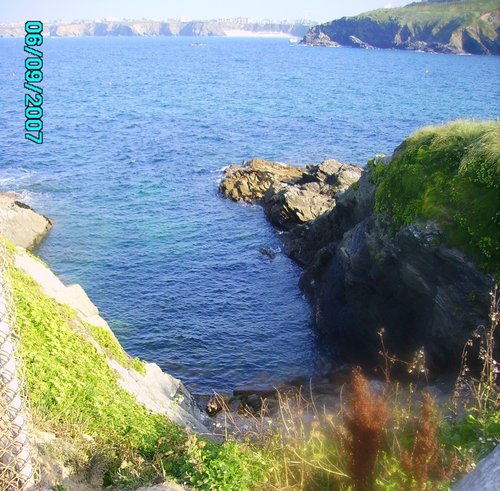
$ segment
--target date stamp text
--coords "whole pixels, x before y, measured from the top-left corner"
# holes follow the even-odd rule
[[[43,101],[43,88],[39,85],[43,79],[43,53],[39,47],[43,44],[43,24],[39,21],[27,21],[25,24],[25,42],[24,51],[28,53],[28,56],[25,60],[25,81],[24,86],[26,90],[32,93],[25,93],[25,115],[26,119],[25,124],[25,138],[38,144],[43,144],[43,123],[42,119],[43,113],[42,105]]]

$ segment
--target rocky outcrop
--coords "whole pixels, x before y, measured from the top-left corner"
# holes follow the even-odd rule
[[[270,221],[281,228],[289,230],[300,224],[308,222],[322,215],[332,209],[335,205],[335,196],[346,189],[359,178],[361,171],[359,167],[349,164],[343,164],[335,160],[328,160],[318,165],[310,165],[304,168],[300,168],[260,159],[254,159],[239,165],[231,165],[226,169],[219,188],[222,194],[236,201],[257,202],[263,205],[266,214]]]
[[[45,236],[52,226],[52,222],[46,217],[37,213],[27,205],[19,201],[17,195],[13,193],[7,194],[0,194],[0,236],[3,236],[16,245],[20,246],[27,249],[31,249],[37,245]]]
[[[219,187],[220,192],[227,197],[235,201],[241,201],[252,202],[261,201],[268,190],[277,185],[291,183],[302,176],[302,170],[296,167],[289,166],[279,163],[266,161],[258,158],[255,158],[250,161],[243,162],[242,165],[233,164],[227,167]]]
[[[490,0],[481,0],[476,2],[449,2],[445,5],[438,1],[416,2],[401,8],[380,9],[353,17],[346,17],[311,28],[302,40],[302,44],[324,46],[346,46],[366,48],[397,49],[414,50],[446,53],[500,55],[500,10],[497,3]]]
[[[372,166],[366,166],[359,180],[360,168],[331,161],[300,170],[255,160],[240,166],[229,166],[220,185],[221,192],[232,199],[259,202],[272,222],[286,231],[282,235],[286,252],[305,267],[300,284],[312,303],[315,323],[318,329],[336,348],[338,357],[346,362],[372,364],[378,360],[380,346],[377,332],[384,327],[387,349],[402,359],[409,360],[423,345],[430,366],[436,370],[451,369],[459,362],[463,346],[473,331],[480,325],[486,325],[492,278],[478,269],[465,254],[447,244],[446,238],[435,222],[430,221],[403,226],[395,234],[389,218],[375,211],[375,190]],[[389,165],[390,158],[379,158],[379,165]]]

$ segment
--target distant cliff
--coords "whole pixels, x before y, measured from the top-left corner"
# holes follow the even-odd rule
[[[187,22],[173,21],[121,21],[117,22],[105,21],[86,21],[70,23],[46,23],[44,27],[44,35],[54,37],[107,36],[237,36],[264,36],[303,37],[312,24],[276,22],[248,23],[235,20],[221,21],[191,21]],[[24,26],[20,24],[0,25],[0,37],[24,37]]]
[[[352,17],[346,17],[311,28],[302,40],[302,44],[328,46],[346,46],[370,48],[417,50],[446,53],[500,55],[500,8],[497,0],[457,1],[449,2],[438,0],[425,2],[416,2],[401,8],[379,9]]]

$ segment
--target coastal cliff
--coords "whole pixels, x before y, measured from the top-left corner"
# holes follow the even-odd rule
[[[500,137],[499,123],[475,123],[463,121],[440,127],[424,129],[404,142],[391,158],[380,157],[373,160],[364,169],[358,182],[353,182],[345,192],[333,193],[328,210],[319,209],[315,217],[300,223],[281,212],[279,220],[273,220],[267,204],[277,199],[280,191],[266,184],[267,192],[255,194],[253,185],[246,195],[262,204],[269,218],[283,230],[282,236],[287,253],[305,267],[300,285],[312,302],[315,325],[332,343],[340,360],[369,365],[376,363],[379,350],[378,330],[384,328],[388,349],[398,357],[407,360],[423,346],[429,362],[435,373],[457,367],[465,343],[477,327],[488,323],[489,293],[499,269],[499,246],[498,197],[500,157],[494,143]],[[233,188],[252,184],[252,165],[243,170],[228,169],[220,186],[222,193],[234,199]],[[262,171],[258,186],[268,182],[268,175]],[[297,179],[288,185],[297,186]]]
[[[76,490],[119,489],[182,491],[180,484],[155,484],[170,478],[199,490],[240,491],[290,488],[290,482],[298,489],[351,489],[357,482],[348,474],[354,453],[345,440],[371,430],[372,419],[383,413],[378,432],[397,444],[382,446],[372,455],[375,477],[389,487],[411,489],[419,479],[428,487],[449,487],[500,442],[497,384],[492,339],[485,352],[481,381],[461,373],[455,417],[449,419],[449,408],[436,406],[440,392],[427,384],[424,396],[416,373],[416,385],[392,384],[389,373],[384,381],[368,380],[350,366],[337,367],[325,378],[315,381],[294,380],[278,394],[241,390],[233,398],[213,396],[208,406],[221,414],[212,426],[224,427],[224,444],[213,433],[200,437],[212,427],[181,382],[152,365],[128,356],[81,286],[65,286],[38,258],[1,237],[0,271],[5,275],[15,309],[17,350],[33,420],[29,433],[41,471],[41,488]],[[391,158],[379,156],[362,168],[333,160],[300,168],[257,159],[227,168],[219,190],[232,200],[261,203],[270,221],[279,228],[289,254],[305,266],[302,285],[313,303],[318,327],[334,338],[340,356],[365,363],[378,351],[375,334],[383,320],[389,350],[399,356],[422,343],[435,368],[444,363],[452,366],[461,337],[469,335],[479,322],[486,324],[492,274],[500,274],[498,189],[500,184],[499,123],[458,121],[445,126],[424,128],[403,142]],[[489,455],[457,489],[493,486],[497,450]],[[414,454],[425,429],[428,461],[437,456],[436,463],[424,477],[409,460],[408,447]],[[491,295],[491,328],[486,333],[494,333],[498,322],[500,295]],[[31,245],[42,238],[43,233],[29,226],[20,240]],[[29,209],[29,218],[46,226],[48,220]],[[441,462],[457,463],[444,475]],[[361,458],[365,459],[366,439],[358,439],[363,445]],[[353,429],[355,415],[362,416]],[[301,391],[306,387],[312,401]],[[473,401],[463,391],[468,387]]]
[[[446,2],[435,0],[426,2],[415,2],[401,8],[393,8],[379,9],[352,17],[346,17],[314,27],[303,37],[302,44],[324,46],[346,46],[366,48],[397,49],[426,51],[444,53],[494,55],[500,55],[500,10],[497,1],[483,0],[471,2],[462,1]]]

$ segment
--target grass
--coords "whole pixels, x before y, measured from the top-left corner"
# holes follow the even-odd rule
[[[443,25],[453,22],[457,23],[475,21],[482,13],[494,11],[499,8],[497,0],[478,0],[466,1],[426,2],[414,2],[404,7],[379,9],[364,13],[354,17],[359,19],[366,18],[370,18],[380,22],[384,21],[393,20],[413,25],[429,24],[435,22]]]
[[[462,120],[442,126],[433,126],[422,129],[407,139],[399,148],[390,166],[379,164],[374,172],[374,179],[378,184],[376,195],[376,208],[378,212],[386,213],[392,220],[395,229],[419,220],[435,220],[445,233],[449,243],[469,254],[482,269],[500,278],[500,202],[498,198],[500,191],[500,122],[475,122]]]
[[[485,13],[499,9],[497,0],[475,0],[471,1],[443,2],[439,3],[421,2],[415,2],[404,7],[387,9],[379,9],[358,15],[353,18],[359,20],[369,19],[381,23],[396,23],[400,26],[406,25],[411,35],[415,36],[423,32],[428,32],[435,35],[440,33],[441,37],[436,38],[437,41],[448,42],[453,31],[465,27],[476,29],[489,39],[494,40],[497,35],[490,24],[480,17]]]

